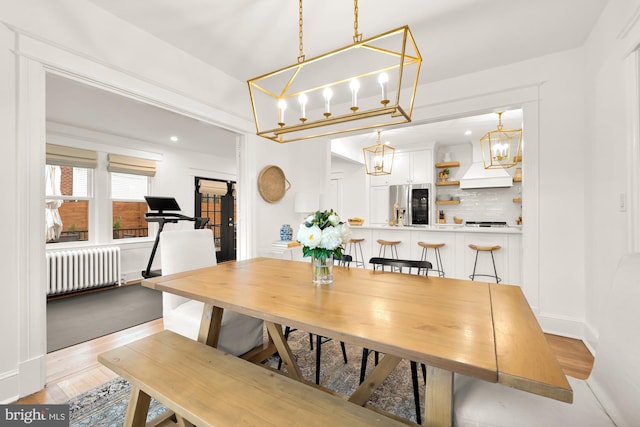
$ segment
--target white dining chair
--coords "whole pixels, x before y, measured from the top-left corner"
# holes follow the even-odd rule
[[[454,425],[460,427],[500,426],[519,427],[537,427],[570,426],[593,427],[610,426],[627,427],[640,426],[640,410],[637,405],[640,394],[640,345],[637,339],[640,335],[640,324],[638,313],[640,302],[640,253],[625,256],[617,268],[607,301],[601,314],[601,327],[593,370],[586,381],[567,377],[574,393],[572,404],[566,403],[496,384],[456,374],[454,388]]]
[[[216,265],[216,252],[212,230],[208,229],[187,229],[163,231],[160,236],[160,247],[162,275],[166,275]],[[222,318],[222,326],[218,343],[218,348],[226,352],[236,355],[241,355],[256,347],[261,346],[263,342],[263,321],[259,319],[225,309]],[[196,341],[198,335],[204,303],[192,300],[173,294],[163,292],[163,313],[164,327]]]

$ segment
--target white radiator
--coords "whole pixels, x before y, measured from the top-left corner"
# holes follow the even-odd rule
[[[106,247],[46,252],[46,259],[47,295],[53,295],[66,293],[115,284],[120,284],[120,247],[115,246]]]

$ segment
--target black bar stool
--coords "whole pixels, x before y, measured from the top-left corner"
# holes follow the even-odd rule
[[[475,276],[491,277],[495,279],[496,283],[500,283],[501,279],[498,275],[495,263],[493,252],[502,248],[498,245],[488,246],[480,246],[473,244],[469,244],[469,247],[476,252],[473,271],[471,275],[469,276],[471,280],[475,280]],[[488,274],[482,274],[476,273],[476,269],[478,257],[479,252],[489,252],[491,256],[493,267],[494,275]]]

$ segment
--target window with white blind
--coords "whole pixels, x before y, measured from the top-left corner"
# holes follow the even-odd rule
[[[74,241],[88,241],[90,234],[90,226],[89,215],[92,198],[89,190],[92,182],[92,169],[46,164],[45,169],[45,203],[46,243],[56,243]]]
[[[111,186],[111,198],[113,222],[113,239],[148,237],[148,225],[143,216],[147,211],[147,206],[144,196],[149,195],[149,176],[110,172]]]
[[[92,186],[93,182],[93,171],[97,166],[97,153],[94,151],[62,146],[47,143],[46,150],[45,183],[45,211],[46,235],[44,240],[48,243],[56,243],[74,241],[88,241],[90,236],[90,207],[93,200]]]
[[[155,173],[155,161],[132,157],[105,153],[101,154],[95,151],[52,144],[46,144],[45,195],[46,243],[51,244],[69,242],[105,243],[114,239],[143,238],[148,236],[148,224],[144,218],[148,208],[144,197],[150,194],[151,181]],[[111,204],[111,216],[103,209]]]

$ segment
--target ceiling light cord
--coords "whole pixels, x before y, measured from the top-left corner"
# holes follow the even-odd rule
[[[298,63],[303,62],[304,62],[305,58],[303,51],[303,0],[299,0],[299,50]]]
[[[362,41],[362,34],[358,32],[358,0],[354,0],[354,38],[353,36],[354,43],[358,43]]]

